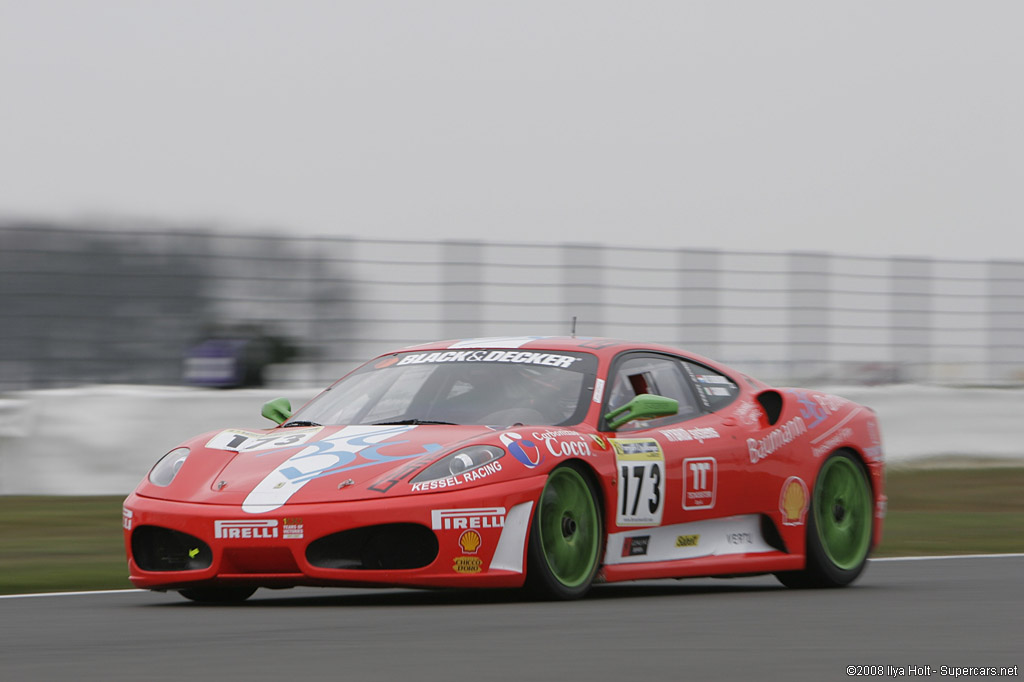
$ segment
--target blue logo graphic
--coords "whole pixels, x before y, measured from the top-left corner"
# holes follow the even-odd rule
[[[407,440],[379,442],[385,438],[408,431],[411,427],[404,426],[393,429],[382,429],[378,427],[364,433],[352,435],[340,432],[333,438],[310,443],[299,454],[292,456],[277,471],[292,483],[301,484],[318,478],[356,469],[388,462],[392,463],[434,453],[443,447],[438,443],[424,444],[421,450],[412,453],[390,454],[380,451],[407,443]]]
[[[523,438],[520,434],[511,432],[500,435],[500,439],[514,458],[530,469],[537,467],[543,460],[543,453],[533,441]]]
[[[808,429],[812,429],[825,420],[829,414],[821,405],[811,398],[809,398],[803,391],[791,390],[789,392],[794,395],[801,406],[801,416],[805,421]]]

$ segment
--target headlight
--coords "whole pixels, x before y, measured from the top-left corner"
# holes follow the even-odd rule
[[[191,451],[187,448],[183,447],[174,449],[162,457],[153,467],[148,476],[149,481],[153,484],[158,486],[165,487],[171,483]]]
[[[499,447],[478,445],[465,448],[444,457],[427,468],[411,480],[412,483],[421,483],[446,478],[464,473],[499,459],[506,453]]]

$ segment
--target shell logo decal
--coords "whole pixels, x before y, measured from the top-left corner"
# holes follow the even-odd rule
[[[459,539],[459,544],[464,554],[476,554],[481,544],[481,537],[479,533],[474,530],[466,530],[461,535]]]
[[[809,504],[808,488],[803,480],[796,476],[790,476],[783,485],[780,497],[779,508],[782,515],[782,521],[784,525],[793,526],[803,525]]]
[[[483,561],[479,556],[476,556],[482,545],[482,538],[479,532],[473,529],[467,529],[460,534],[458,541],[460,547],[463,555],[455,557],[453,560],[452,570],[457,573],[481,573]]]

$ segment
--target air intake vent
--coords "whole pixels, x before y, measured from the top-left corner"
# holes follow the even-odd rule
[[[131,539],[132,553],[135,563],[144,571],[172,571],[199,570],[207,568],[212,564],[212,551],[208,545],[196,537],[174,530],[153,526],[140,526],[133,531]]]
[[[323,537],[311,543],[306,550],[306,558],[312,565],[323,568],[358,570],[397,570],[422,568],[433,562],[438,554],[438,542],[433,532],[423,526],[415,524],[388,524],[349,530]]]

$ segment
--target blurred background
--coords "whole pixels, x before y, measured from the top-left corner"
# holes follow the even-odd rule
[[[94,384],[153,384],[227,388],[324,386],[377,353],[441,338],[570,334],[575,317],[577,334],[662,342],[718,359],[770,382],[797,384],[867,384],[916,383],[956,386],[1014,386],[1024,383],[1024,262],[864,257],[804,252],[779,253],[571,243],[541,244],[454,240],[410,241],[347,237],[307,237],[230,234],[205,231],[139,229],[0,222],[0,390],[58,388]]]
[[[976,5],[950,1],[826,3],[549,2],[229,0],[139,3],[131,0],[0,2],[0,392],[108,383],[223,387],[322,386],[376,352],[438,338],[569,333],[574,316],[580,333],[678,344],[776,383],[914,383],[1007,386],[1024,382],[1024,126],[1024,90],[1013,85],[1024,71],[1024,5],[1007,0]]]
[[[681,346],[777,384],[831,386],[880,410],[889,456],[984,455],[1020,458],[1024,373],[1024,89],[1015,86],[1024,70],[1024,4],[1011,1],[908,0],[904,2],[568,2],[183,0],[141,3],[131,0],[0,0],[0,493],[127,492],[158,455],[204,429],[260,426],[259,403],[282,394],[299,403],[361,362],[386,350],[443,338],[569,334],[618,337]]]

